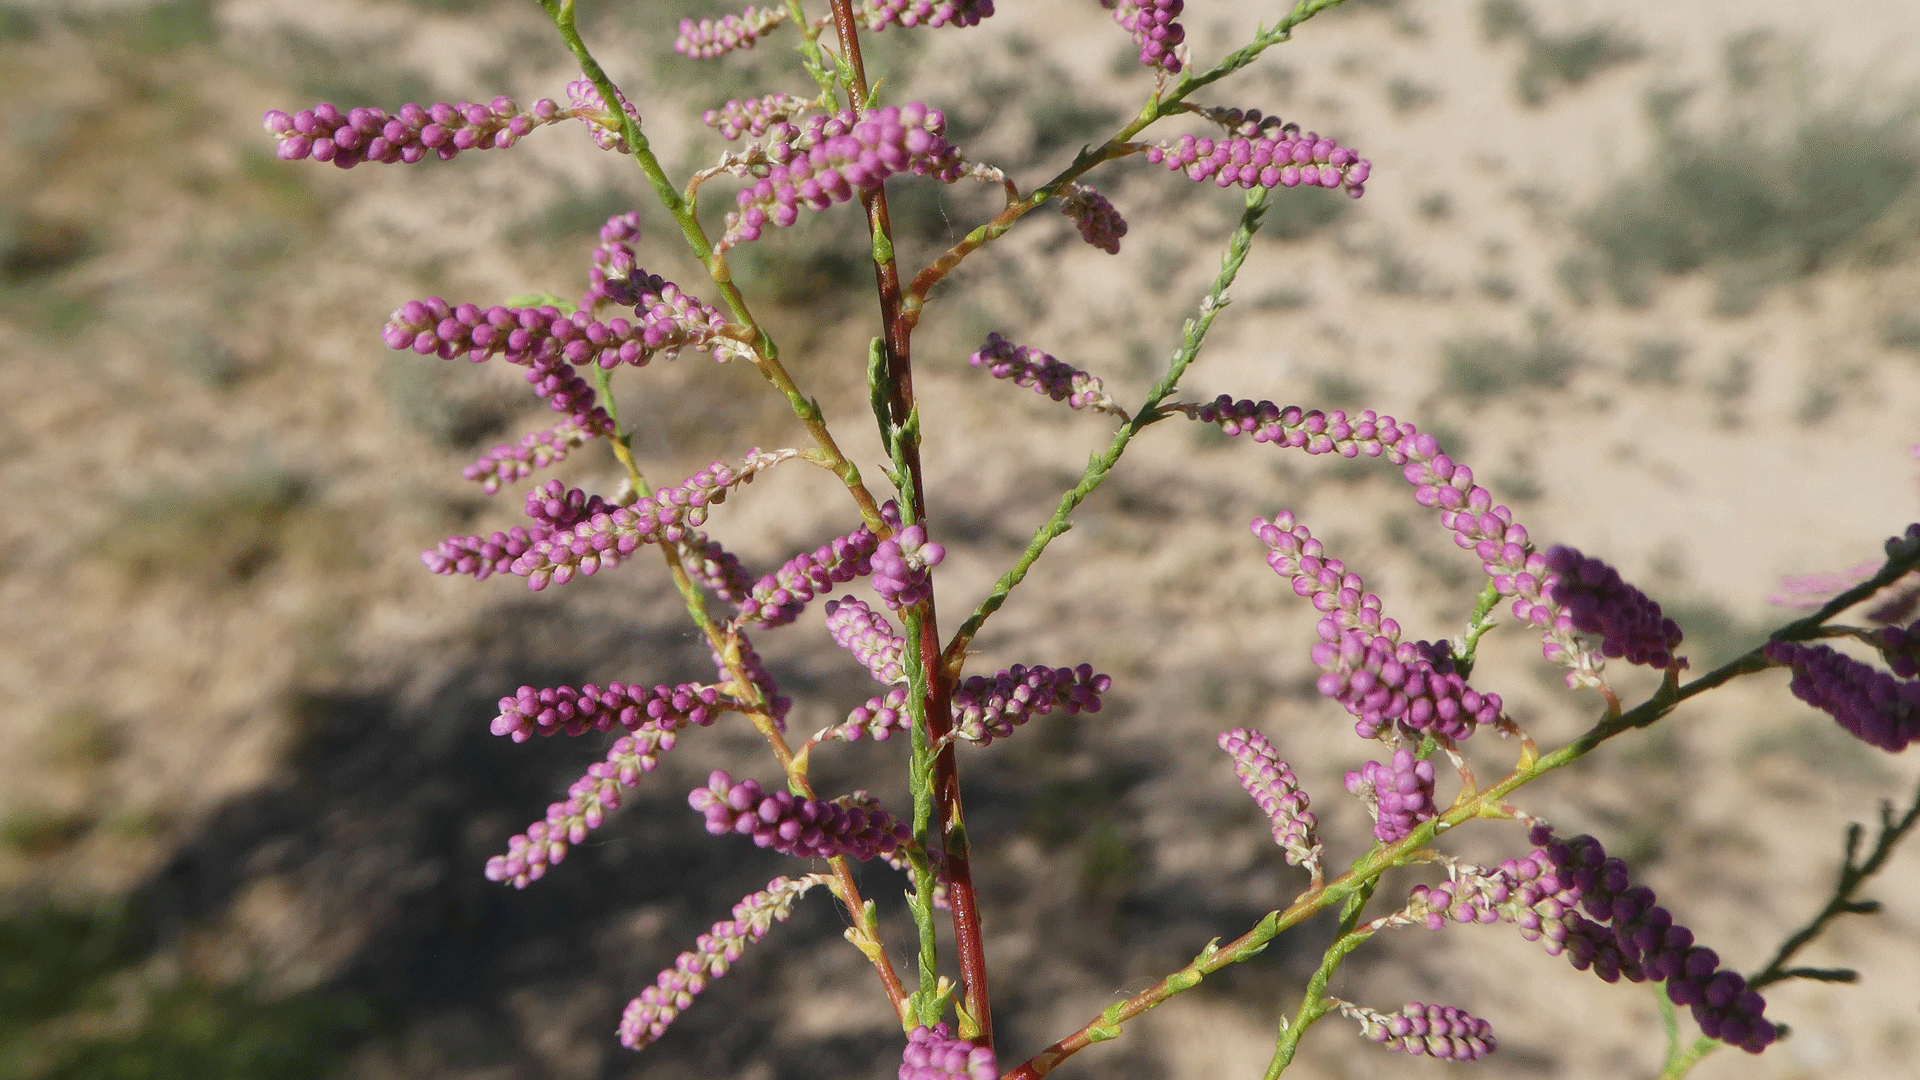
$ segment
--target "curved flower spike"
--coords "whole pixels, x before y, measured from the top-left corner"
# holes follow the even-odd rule
[[[1362,1006],[1334,999],[1343,1014],[1359,1022],[1363,1036],[1393,1051],[1459,1062],[1478,1060],[1492,1054],[1497,1048],[1490,1024],[1455,1007],[1411,1001],[1399,1013],[1383,1014]]]
[[[380,108],[354,108],[344,113],[329,102],[292,114],[275,109],[264,114],[263,125],[276,139],[280,159],[329,161],[344,170],[365,162],[416,163],[430,154],[447,161],[464,151],[509,147],[536,127],[566,119],[568,114],[549,99],[539,100],[531,114],[522,113],[511,98],[501,96],[484,105],[469,102],[437,103],[423,107],[410,103],[391,116]]]

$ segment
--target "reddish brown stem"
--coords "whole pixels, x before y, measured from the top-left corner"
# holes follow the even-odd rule
[[[934,827],[944,844],[964,1008],[979,1025],[978,1044],[992,1046],[992,1030],[981,922],[971,876],[955,749],[949,741],[936,758],[934,777]],[[903,312],[901,281],[892,249],[890,218],[883,185],[861,195],[872,236],[886,241],[875,249],[887,254],[874,260],[883,331],[884,355],[889,384],[888,409],[894,425],[905,425],[915,410],[911,362],[911,335],[918,314]],[[923,604],[920,640],[915,644],[928,680],[926,711],[929,741],[941,744],[951,732],[951,680],[944,664],[934,600],[931,596]],[[835,28],[853,77],[853,109],[862,111],[869,92],[851,0],[832,0]],[[922,466],[917,439],[905,440],[902,456],[915,510],[923,523],[927,514]]]

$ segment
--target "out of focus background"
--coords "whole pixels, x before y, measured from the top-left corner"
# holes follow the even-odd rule
[[[901,1037],[825,893],[812,897],[641,1055],[613,1040],[622,1004],[789,860],[704,834],[683,798],[715,766],[770,781],[776,770],[743,724],[693,732],[586,846],[524,893],[484,881],[481,866],[605,749],[594,739],[513,744],[486,734],[496,698],[524,684],[684,681],[711,671],[669,585],[646,560],[535,596],[517,579],[439,579],[416,556],[442,538],[514,525],[522,495],[484,496],[460,468],[551,417],[512,370],[387,352],[377,332],[395,306],[430,294],[487,304],[530,293],[578,294],[599,223],[638,208],[645,266],[704,291],[631,162],[596,151],[577,124],[542,130],[510,151],[351,171],[275,159],[264,110],[561,95],[574,69],[533,3],[475,0],[9,0],[0,15],[0,701],[0,1076],[37,1080],[785,1078],[890,1075]],[[1356,147],[1375,163],[1365,198],[1283,191],[1185,394],[1381,410],[1433,430],[1543,541],[1609,558],[1680,620],[1697,670],[1739,653],[1793,613],[1768,603],[1784,575],[1848,571],[1920,511],[1920,2],[1351,2],[1198,100],[1265,110]],[[1418,637],[1456,633],[1478,586],[1476,568],[1381,463],[1312,460],[1172,422],[1151,429],[979,641],[972,668],[1090,661],[1116,678],[1103,713],[1045,719],[964,761],[1004,1062],[1015,1063],[1299,890],[1212,739],[1227,726],[1260,726],[1296,766],[1340,861],[1368,843],[1368,821],[1340,784],[1371,752],[1312,687],[1312,613],[1266,568],[1246,521],[1294,509]],[[990,329],[1099,373],[1126,403],[1152,382],[1212,275],[1241,199],[1131,158],[1091,176],[1132,224],[1117,258],[1083,246],[1065,218],[1038,212],[941,286],[918,341],[946,625],[957,626],[1111,429],[966,366]],[[1870,751],[1788,696],[1779,673],[1746,680],[1522,794],[1565,832],[1593,831],[1733,966],[1752,970],[1825,899],[1846,827],[1913,791],[1914,762]],[[884,95],[939,105],[968,155],[1032,185],[1132,112],[1152,86],[1129,38],[1093,0],[1007,0],[979,29],[890,30],[867,43]],[[1382,1009],[1440,1000],[1491,1020],[1502,1047],[1484,1077],[1652,1077],[1663,1043],[1652,988],[1603,985],[1501,927],[1387,934],[1351,959],[1335,991]],[[1920,1055],[1920,848],[1868,889],[1886,909],[1840,923],[1803,960],[1863,969],[1859,985],[1779,987],[1769,1012],[1795,1034],[1761,1058],[1716,1054],[1697,1076],[1905,1078]],[[732,264],[800,379],[877,481],[860,380],[872,318],[861,222],[842,208],[737,251]],[[1313,923],[1062,1067],[1063,1078],[1256,1076],[1327,932]],[[674,57],[673,26],[722,4],[581,3],[582,29],[681,177],[721,152],[696,115],[733,96],[810,89],[781,38],[720,62]],[[750,370],[690,357],[620,377],[641,464],[657,483],[805,436]],[[787,465],[719,509],[709,527],[761,573],[855,523],[829,478]],[[1478,676],[1544,744],[1583,730],[1600,705],[1567,692],[1525,632],[1490,636]],[[805,733],[837,721],[873,687],[812,621],[759,639]],[[995,210],[995,189],[901,182],[892,188],[904,262],[921,265]],[[1448,1066],[1383,1053],[1331,1018],[1308,1038],[1295,1074],[1309,1078],[1436,1077]],[[820,754],[820,787],[902,796],[898,743]],[[1192,0],[1183,19],[1202,67],[1281,5]],[[1523,849],[1518,827],[1464,829],[1449,850],[1486,862]],[[902,959],[910,938],[891,872],[864,872]],[[613,462],[581,452],[551,475],[610,492]],[[1514,749],[1487,734],[1470,754],[1482,777],[1505,771]],[[1647,672],[1616,671],[1624,696],[1650,690]]]

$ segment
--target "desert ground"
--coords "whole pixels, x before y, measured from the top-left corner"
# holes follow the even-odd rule
[[[822,889],[639,1055],[613,1039],[622,1006],[714,922],[794,861],[705,833],[684,798],[715,767],[773,783],[778,770],[745,723],[694,731],[561,868],[522,892],[484,880],[481,867],[606,749],[598,737],[512,743],[487,733],[497,699],[522,685],[702,680],[712,668],[670,582],[650,559],[535,594],[520,579],[434,577],[419,551],[521,522],[519,488],[488,498],[460,470],[489,448],[552,421],[515,370],[388,352],[378,331],[401,303],[576,293],[602,220],[638,209],[642,264],[700,294],[703,277],[630,159],[598,151],[576,124],[451,161],[352,169],[277,160],[259,117],[269,109],[558,96],[578,71],[534,4],[480,0],[8,0],[0,10],[0,520],[10,558],[0,578],[0,1076],[468,1080],[893,1075],[901,1033]],[[1197,99],[1270,112],[1358,148],[1374,165],[1364,198],[1283,190],[1181,394],[1384,412],[1431,430],[1537,538],[1607,558],[1678,620],[1695,672],[1745,652],[1798,612],[1771,602],[1784,579],[1870,564],[1920,510],[1920,0],[1350,2]],[[1149,428],[976,642],[968,670],[1089,661],[1115,680],[1100,714],[1049,717],[962,759],[1003,1065],[1010,1066],[1293,897],[1306,875],[1283,863],[1213,736],[1236,725],[1263,729],[1311,793],[1334,866],[1366,850],[1370,822],[1341,779],[1377,752],[1314,687],[1314,612],[1268,569],[1246,523],[1291,509],[1421,638],[1459,633],[1484,578],[1388,464],[1305,457],[1173,420]],[[1123,404],[1146,393],[1215,274],[1242,198],[1129,157],[1089,176],[1131,225],[1114,257],[1044,210],[970,258],[934,293],[916,342],[943,627],[977,605],[1114,427],[967,366],[990,330],[1097,373]],[[1753,971],[1826,900],[1848,826],[1914,798],[1915,762],[1853,741],[1770,672],[1740,681],[1520,792],[1526,810],[1602,840],[1732,967]],[[1333,991],[1379,1009],[1437,1000],[1491,1021],[1501,1050],[1471,1067],[1384,1053],[1335,1016],[1308,1035],[1290,1076],[1653,1078],[1665,1045],[1653,988],[1602,983],[1498,926],[1384,933],[1347,961]],[[1131,40],[1093,0],[1005,0],[981,26],[872,34],[866,61],[887,99],[940,106],[961,149],[1030,188],[1114,130],[1154,88]],[[1901,1079],[1920,1068],[1920,847],[1907,846],[1865,890],[1882,910],[1840,920],[1801,962],[1860,970],[1858,983],[1776,986],[1768,1012],[1793,1034],[1759,1058],[1723,1050],[1697,1067],[1702,1080]],[[732,253],[735,276],[871,484],[884,486],[861,374],[875,319],[861,221],[843,206]],[[1331,929],[1314,921],[1060,1067],[1060,1077],[1257,1077]],[[673,55],[677,20],[730,9],[694,3],[581,4],[581,27],[679,179],[725,147],[696,117],[730,97],[809,89],[784,38],[719,61]],[[619,400],[640,464],[657,484],[807,435],[751,368],[689,355],[620,376]],[[760,573],[855,526],[856,509],[824,471],[783,465],[716,509],[706,527]],[[1601,714],[1599,697],[1567,690],[1531,635],[1509,626],[1487,637],[1475,676],[1542,745],[1561,745]],[[813,617],[755,640],[811,733],[875,692]],[[892,184],[902,262],[922,266],[998,209],[997,187]],[[905,800],[902,744],[861,742],[816,756],[817,785]],[[1283,5],[1192,0],[1183,16],[1192,62],[1205,68]],[[1448,853],[1487,863],[1523,850],[1518,826],[1485,822],[1442,840]],[[862,874],[902,965],[912,944],[897,875],[875,864]],[[539,476],[611,494],[620,469],[599,444]],[[1515,745],[1485,734],[1466,751],[1482,778],[1510,768]],[[1631,704],[1658,678],[1616,662],[1612,683]],[[1147,136],[1206,131],[1180,116]],[[710,228],[733,190],[714,180]]]

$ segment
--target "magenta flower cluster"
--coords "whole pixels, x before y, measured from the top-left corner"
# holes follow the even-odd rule
[[[1115,21],[1132,34],[1140,49],[1139,59],[1142,64],[1159,68],[1170,74],[1178,74],[1183,65],[1175,50],[1184,40],[1184,28],[1174,20],[1183,12],[1184,0],[1101,0],[1102,6],[1112,10]]]
[[[813,887],[826,881],[826,876],[814,874],[794,879],[775,877],[765,890],[747,896],[733,908],[731,919],[719,922],[697,939],[695,949],[678,955],[673,966],[659,973],[655,982],[627,1005],[617,1030],[621,1043],[635,1051],[659,1039],[671,1023],[713,979],[724,976],[743,955],[746,947],[764,938],[773,923],[789,919],[795,901]]]
[[[531,115],[520,112],[511,98],[502,96],[485,105],[467,102],[421,105],[410,103],[391,116],[380,108],[355,108],[343,113],[329,102],[292,114],[275,109],[264,114],[263,125],[277,139],[277,154],[281,159],[329,161],[344,170],[365,162],[416,163],[430,154],[447,161],[463,151],[509,147],[536,127],[567,118],[553,101],[542,98]]]
[[[1575,630],[1602,636],[1601,651],[1608,658],[1625,658],[1629,663],[1665,669],[1676,661],[1673,651],[1682,642],[1682,633],[1676,622],[1663,616],[1660,606],[1636,588],[1624,582],[1616,569],[1569,546],[1555,546],[1546,553],[1545,566],[1554,575],[1547,592],[1562,607]]]
[[[1874,633],[1872,642],[1880,651],[1895,675],[1908,679],[1920,677],[1920,621],[1902,627],[1887,627]]]
[[[804,858],[830,858],[844,856],[864,861],[894,850],[911,839],[910,827],[879,808],[802,798],[783,789],[769,794],[752,778],[735,782],[727,772],[715,769],[706,785],[689,794],[689,804],[705,816],[707,832],[717,836],[732,833],[751,836],[757,846]]]
[[[1218,736],[1218,744],[1234,761],[1235,772],[1241,784],[1269,820],[1274,840],[1283,849],[1287,863],[1308,867],[1318,877],[1321,847],[1317,837],[1317,817],[1309,811],[1309,799],[1290,770],[1262,733],[1249,729],[1232,729]]]
[[[969,27],[994,14],[994,0],[864,0],[859,13],[868,29],[879,32],[895,22],[904,27],[953,25],[959,27]]]
[[[983,368],[996,379],[1010,379],[1017,385],[1030,387],[1055,401],[1064,401],[1073,409],[1092,408],[1099,411],[1124,415],[1098,377],[1073,367],[1034,347],[1014,344],[996,332],[991,332],[983,346],[969,357],[970,366]]]
[[[1341,1011],[1360,1022],[1363,1036],[1393,1051],[1451,1061],[1464,1062],[1486,1058],[1498,1048],[1489,1023],[1453,1006],[1410,1002],[1398,1013],[1384,1014],[1356,1006],[1345,1006]]]
[[[1176,143],[1151,146],[1145,151],[1149,161],[1183,173],[1195,182],[1212,179],[1220,187],[1264,188],[1305,186],[1344,188],[1349,197],[1361,197],[1371,164],[1352,150],[1311,132],[1301,135],[1288,131],[1276,137],[1212,139],[1183,135]]]
[[[921,1025],[910,1032],[898,1074],[898,1080],[996,1080],[1000,1074],[993,1049],[953,1037],[944,1022],[929,1028]]]
[[[447,538],[436,549],[421,553],[422,562],[434,573],[445,575],[471,575],[477,580],[483,580],[495,573],[508,572],[515,559],[534,545],[597,514],[608,512],[616,508],[598,495],[589,496],[579,488],[568,490],[557,479],[528,492],[526,511],[535,524],[495,532],[485,539],[477,535]]]
[[[771,628],[792,622],[817,595],[831,592],[835,585],[849,582],[872,573],[872,560],[880,545],[879,537],[863,524],[852,533],[836,538],[812,552],[803,552],[784,563],[779,570],[760,579],[752,585],[746,598],[738,602],[739,617],[763,628]],[[895,504],[889,502],[883,509],[883,514]]]
[[[869,671],[877,682],[884,684],[902,683],[907,678],[902,659],[906,643],[887,620],[857,598],[845,598],[826,602],[826,627],[835,643],[854,655]]]
[[[1549,954],[1564,954],[1577,970],[1591,970],[1604,981],[1665,981],[1670,1001],[1690,1008],[1704,1034],[1757,1054],[1771,1044],[1778,1033],[1764,1018],[1765,1000],[1737,973],[1721,967],[1717,952],[1694,944],[1694,935],[1659,905],[1651,888],[1633,885],[1625,862],[1607,856],[1599,840],[1585,834],[1562,842],[1543,825],[1535,825],[1529,836],[1536,849],[1524,858],[1504,861],[1497,869],[1462,872],[1446,884],[1414,888],[1406,916],[1438,930],[1446,921],[1488,923],[1502,920],[1515,923],[1529,940],[1544,940]]]
[[[821,738],[836,738],[846,741],[855,741],[864,734],[876,741],[885,741],[897,732],[903,733],[911,729],[911,718],[907,705],[907,687],[895,686],[852,710],[844,723],[822,732]]]
[[[852,199],[857,192],[875,188],[892,175],[909,172],[951,183],[963,174],[959,153],[944,137],[945,114],[917,102],[874,110],[860,117],[851,110],[811,116],[799,125],[778,122],[769,131],[764,152],[771,165],[756,167],[756,181],[737,195],[738,210],[728,214],[720,248],[759,238],[765,225],[789,226],[797,220],[801,205],[817,211]]]
[[[718,461],[676,486],[662,489],[627,506],[593,516],[574,527],[535,542],[508,567],[512,573],[527,578],[530,590],[539,591],[551,583],[565,584],[576,574],[591,576],[600,569],[618,564],[645,543],[678,543],[705,521],[709,506],[723,504],[731,487],[749,481],[759,470],[785,458],[781,455],[762,455],[756,449],[738,471]]]
[[[1006,736],[1033,717],[1048,715],[1058,707],[1071,714],[1099,712],[1102,695],[1111,687],[1111,677],[1096,673],[1089,664],[1082,664],[1072,668],[1027,667],[1019,664],[989,676],[970,676],[959,684],[952,696],[953,736],[982,745]]]
[[[1380,597],[1364,590],[1364,582],[1339,560],[1326,557],[1321,542],[1284,511],[1273,520],[1258,519],[1251,524],[1253,531],[1269,549],[1268,563],[1279,575],[1289,578],[1296,595],[1309,599],[1323,615],[1316,628],[1321,641],[1312,648],[1312,660],[1323,672],[1318,681],[1319,692],[1341,703],[1357,720],[1355,731],[1363,738],[1381,738],[1396,726],[1417,739],[1428,734],[1455,741],[1466,739],[1479,725],[1495,722],[1503,706],[1499,694],[1475,692],[1454,669],[1450,648],[1429,643],[1401,641],[1398,622],[1383,615]]]
[[[523,480],[534,471],[564,460],[570,452],[594,438],[611,433],[611,421],[602,410],[598,416],[591,416],[585,421],[575,417],[553,428],[529,433],[516,443],[498,445],[462,472],[466,479],[480,483],[488,494],[495,494],[502,485]]]
[[[1393,843],[1412,833],[1421,823],[1432,819],[1438,814],[1434,801],[1435,768],[1430,760],[1417,760],[1411,751],[1403,748],[1395,750],[1390,764],[1368,761],[1361,770],[1345,774],[1346,790],[1366,800],[1375,819],[1374,836],[1382,842]]]
[[[788,10],[777,6],[764,9],[749,6],[739,15],[725,15],[718,19],[704,18],[697,21],[689,18],[681,19],[674,47],[675,52],[685,56],[702,59],[715,58],[737,49],[751,49],[757,40],[788,19]]]
[[[1870,745],[1889,752],[1899,752],[1920,738],[1920,681],[1899,679],[1826,646],[1789,642],[1772,642],[1765,647],[1765,656],[1771,663],[1792,668],[1791,692],[1802,701],[1833,716],[1843,729]]]
[[[889,609],[895,610],[916,605],[931,595],[931,569],[945,559],[944,546],[928,540],[924,527],[917,524],[899,529],[894,535],[878,543],[870,560],[871,572],[869,583]]]
[[[688,725],[709,726],[724,708],[738,707],[715,687],[692,683],[650,686],[613,682],[602,688],[590,683],[577,689],[567,686],[539,689],[524,685],[512,696],[498,699],[498,713],[489,726],[494,735],[510,737],[514,742],[525,742],[533,735],[550,736],[561,733],[578,736],[589,730],[608,732],[617,726],[631,732],[645,725],[677,730]]]
[[[657,351],[710,342],[726,322],[715,309],[680,292],[676,286],[656,276],[638,272],[626,284],[638,308],[636,322],[619,317],[603,322],[584,309],[570,313],[548,304],[537,308],[481,307],[467,302],[453,308],[437,296],[410,302],[395,311],[382,334],[389,348],[450,359],[463,355],[476,363],[497,355],[512,363],[550,372],[560,361],[573,365],[593,364],[609,369],[622,365],[646,366]],[[613,281],[604,277],[599,287],[604,291]]]
[[[816,108],[814,101],[783,93],[772,93],[756,98],[726,101],[720,108],[704,111],[702,121],[714,129],[725,139],[732,141],[746,135],[761,137],[775,124],[789,121]]]

